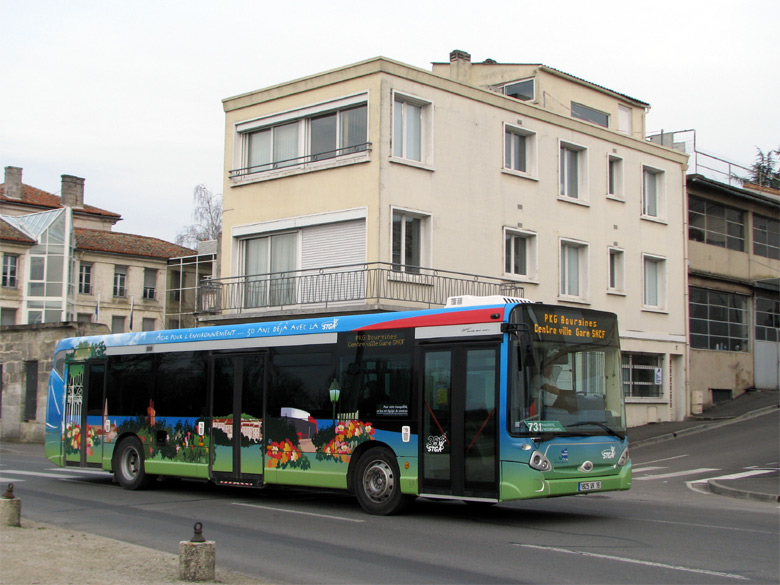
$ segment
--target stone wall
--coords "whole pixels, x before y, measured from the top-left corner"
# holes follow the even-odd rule
[[[25,442],[43,442],[45,430],[46,405],[48,390],[48,380],[53,361],[54,348],[59,340],[64,338],[110,333],[104,324],[80,324],[72,322],[29,325],[0,326],[0,364],[2,368],[0,414],[0,440],[11,440]],[[34,417],[29,418],[26,409],[28,363],[37,362],[37,373]]]

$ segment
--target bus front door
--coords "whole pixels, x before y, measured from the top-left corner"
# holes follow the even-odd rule
[[[215,482],[237,485],[262,485],[264,453],[263,430],[263,392],[265,385],[265,352],[238,354],[216,354],[212,356],[211,399],[211,441],[210,474]]]
[[[87,467],[92,466],[97,467],[101,466],[104,433],[103,428],[103,398],[105,375],[105,362],[89,362],[87,363],[72,363],[68,365],[65,423],[63,446],[66,465]]]
[[[423,390],[421,448],[421,494],[491,500],[496,500],[498,496],[497,422],[496,403],[498,380],[499,349],[497,345],[471,345],[465,346],[432,346],[422,349],[423,377],[421,384]]]

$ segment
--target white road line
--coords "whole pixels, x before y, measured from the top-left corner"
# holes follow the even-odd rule
[[[776,470],[770,469],[755,469],[755,470],[736,473],[703,479],[695,480],[696,483],[700,482],[704,482],[712,480],[726,480],[737,479],[772,473]]]
[[[639,477],[632,478],[635,480],[647,480],[664,479],[689,475],[693,475],[702,473],[706,473],[720,470],[717,468],[699,468],[697,469],[685,470],[677,472]]]
[[[633,474],[634,473],[638,473],[642,472],[653,471],[661,469],[666,469],[666,467],[660,466],[649,466],[647,467],[636,467],[632,469]]]
[[[62,469],[69,473],[75,473],[92,475],[107,476],[111,474],[106,471],[99,470],[93,469],[84,469],[68,467],[66,468],[50,468],[46,471],[59,471]]]
[[[63,473],[55,474],[53,473],[35,472],[19,470],[3,470],[3,473],[11,473],[21,475],[50,478],[63,479],[76,479],[80,476],[72,475],[67,475]]]
[[[641,463],[636,463],[639,465],[646,465],[654,463],[658,463],[668,461],[674,460],[686,457],[688,456],[687,454],[683,454],[683,455],[674,456],[672,457],[655,460],[648,461]]]
[[[659,568],[698,574],[717,577],[722,577],[740,580],[750,580],[746,577],[740,575],[703,569],[698,569],[676,565],[671,565],[664,563],[654,562],[602,554],[551,547],[533,545],[517,544],[521,547],[576,555],[641,565]]]
[[[7,483],[17,483],[27,481],[24,479],[15,478],[11,477],[7,477],[2,475],[0,475],[0,491],[4,491],[2,489],[2,485],[4,485]]]
[[[352,519],[343,517],[307,512],[259,505],[234,502],[233,505],[243,506],[248,507],[267,510],[277,512],[282,512],[316,517],[333,520],[339,520],[347,522],[360,523],[364,523],[366,520],[356,519]]]

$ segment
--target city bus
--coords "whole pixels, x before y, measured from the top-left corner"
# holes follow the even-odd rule
[[[47,458],[59,466],[93,467],[110,472],[124,489],[140,489],[163,477],[192,478],[224,485],[257,488],[280,485],[348,490],[367,513],[383,515],[401,512],[415,497],[492,503],[629,489],[631,484],[617,321],[614,313],[536,303],[522,299],[462,296],[450,298],[443,309],[336,316],[70,338],[57,343],[48,390],[45,449]]]

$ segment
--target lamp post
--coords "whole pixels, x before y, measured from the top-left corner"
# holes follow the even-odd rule
[[[340,395],[340,390],[337,382],[335,377],[329,388],[330,400],[332,404],[333,424],[334,433],[335,433],[336,421],[336,403],[338,402]]]

